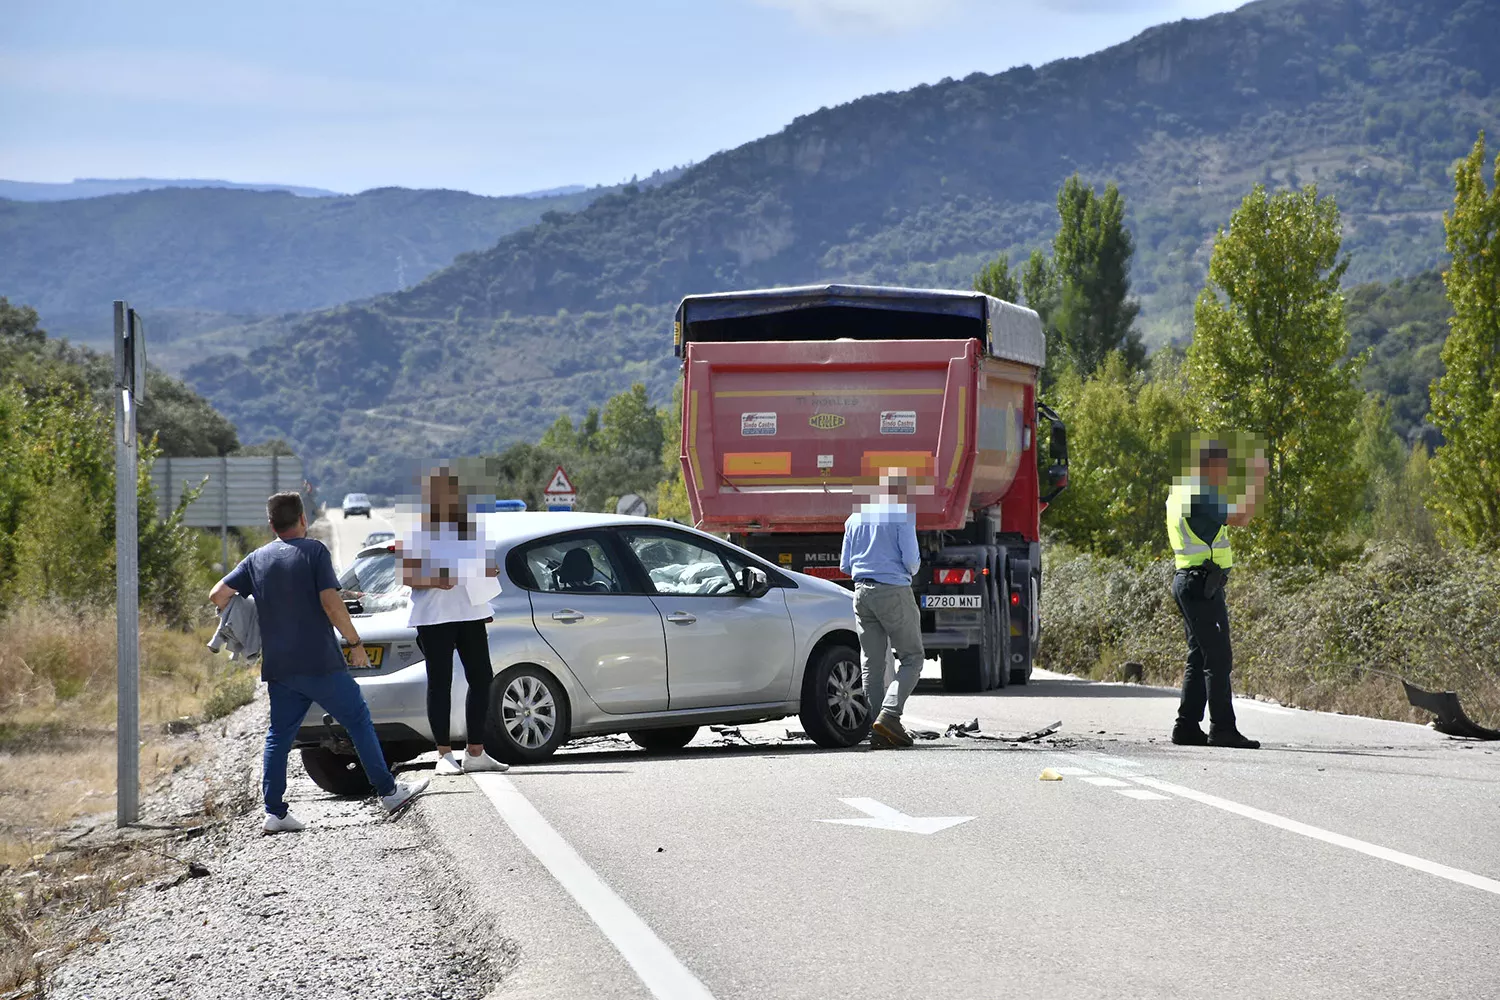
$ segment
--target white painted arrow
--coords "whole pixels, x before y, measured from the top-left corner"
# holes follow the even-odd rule
[[[820,821],[828,823],[858,826],[929,835],[973,819],[973,816],[939,817],[918,817],[910,816],[870,798],[846,798],[839,801],[866,814],[868,818],[825,819]]]

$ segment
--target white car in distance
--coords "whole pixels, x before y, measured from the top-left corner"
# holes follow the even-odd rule
[[[852,747],[867,735],[871,718],[862,687],[851,593],[833,583],[779,568],[712,535],[657,519],[591,513],[525,512],[480,515],[500,566],[501,594],[490,603],[495,617],[488,627],[493,670],[488,731],[479,735],[493,756],[513,764],[539,763],[579,736],[624,733],[646,751],[671,751],[684,747],[704,724],[748,724],[798,715],[808,736],[823,748]],[[355,671],[389,761],[405,761],[433,749],[425,707],[426,673],[404,605],[355,618],[372,666]],[[297,736],[308,772],[321,787],[339,794],[365,794],[369,786],[346,737],[314,707]],[[455,656],[450,731],[455,744],[467,741],[463,708],[468,686]]]

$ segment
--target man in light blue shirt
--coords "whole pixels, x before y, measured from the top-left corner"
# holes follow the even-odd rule
[[[910,584],[922,564],[915,528],[915,512],[907,502],[907,480],[903,475],[882,476],[883,495],[876,502],[862,506],[846,519],[840,565],[855,582],[854,611],[861,650],[862,682],[873,717],[871,741],[873,747],[911,746],[913,741],[901,723],[901,711],[921,675],[924,657],[919,610]],[[895,680],[885,685],[886,662],[892,648],[899,663]]]

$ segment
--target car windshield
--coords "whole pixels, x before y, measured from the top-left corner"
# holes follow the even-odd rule
[[[345,505],[368,502],[368,498],[365,494],[359,493],[353,493],[346,496],[344,500]]]
[[[391,550],[360,555],[340,576],[339,585],[342,590],[366,594],[382,594],[395,592],[401,586],[398,571],[397,557]]]

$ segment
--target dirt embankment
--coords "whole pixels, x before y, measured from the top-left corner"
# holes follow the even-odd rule
[[[3,1000],[46,997],[127,1000],[286,996],[477,999],[490,991],[515,963],[514,947],[494,928],[476,921],[445,856],[430,846],[420,801],[392,821],[373,800],[333,799],[310,783],[293,754],[288,801],[309,827],[304,833],[262,837],[259,777],[265,718],[264,688],[254,701],[225,719],[177,736],[188,763],[143,796],[143,822],[124,835],[113,829],[113,816],[99,816],[62,834],[52,850],[0,873],[8,980],[0,990]]]

